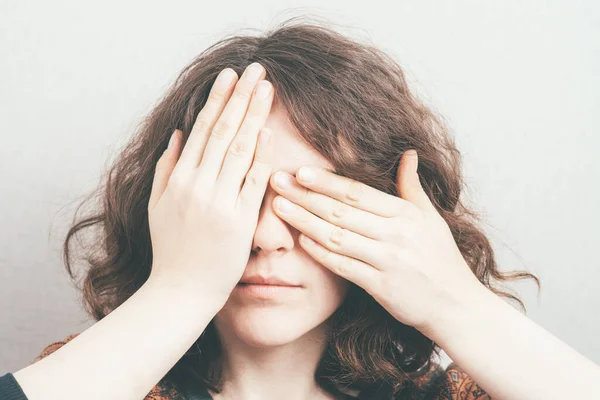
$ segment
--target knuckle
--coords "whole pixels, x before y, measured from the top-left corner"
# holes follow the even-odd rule
[[[254,186],[257,185],[260,179],[258,172],[253,167],[247,174],[245,179],[247,183]]]
[[[348,205],[338,200],[334,200],[332,209],[329,217],[331,222],[335,224],[339,224],[344,218],[348,212],[350,208]]]
[[[193,132],[206,132],[209,128],[210,125],[208,121],[207,122],[207,117],[201,112],[198,116],[196,120],[192,129]]]
[[[237,156],[243,156],[248,154],[250,150],[250,147],[247,138],[238,138],[233,141],[229,147],[228,151],[230,155]]]
[[[328,239],[327,243],[327,247],[338,250],[342,249],[346,238],[346,229],[342,228],[336,225],[331,232]]]
[[[339,261],[336,266],[336,271],[339,275],[344,276],[348,276],[353,266],[353,259],[348,257],[343,256]]]
[[[248,172],[246,176],[246,181],[255,186],[264,186],[268,178],[268,172],[263,169],[254,165]]]
[[[345,198],[351,203],[355,204],[359,203],[362,199],[364,194],[365,189],[363,183],[356,181],[350,181],[350,182]]]
[[[212,136],[218,139],[223,139],[227,137],[227,133],[231,130],[232,126],[230,122],[225,119],[219,119],[215,125],[212,130]]]
[[[250,90],[244,85],[243,85],[236,87],[236,88],[233,94],[233,97],[242,101],[247,102],[251,99],[252,95],[252,90]]]

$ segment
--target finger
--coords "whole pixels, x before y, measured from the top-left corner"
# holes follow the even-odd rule
[[[257,87],[241,127],[228,149],[221,171],[218,177],[219,196],[226,201],[236,201],[247,173],[252,161],[255,151],[258,133],[260,129],[265,123],[268,117],[272,102],[273,96],[273,92],[271,83],[267,81],[261,81]]]
[[[356,284],[371,294],[376,292],[377,283],[381,279],[382,273],[371,266],[359,260],[336,253],[324,247],[307,236],[301,233],[299,240],[301,245],[311,257],[337,275]]]
[[[273,186],[277,192],[281,194],[291,201],[319,217],[332,224],[352,231],[375,240],[381,240],[385,231],[384,227],[384,223],[389,223],[389,220],[378,215],[357,208],[338,200],[323,194],[315,192],[297,183],[296,179],[291,175],[283,171],[279,171],[272,176]]]
[[[177,168],[188,169],[196,168],[199,164],[203,154],[211,130],[224,108],[234,89],[237,78],[236,72],[230,68],[225,68],[217,77],[211,89],[207,100],[204,106],[197,116],[188,139],[181,155]]]
[[[153,209],[166,188],[168,181],[177,162],[182,140],[182,132],[176,129],[172,134],[167,148],[159,159],[156,165],[151,192],[149,200],[148,209]]]
[[[417,172],[418,164],[418,156],[416,150],[412,149],[405,152],[402,157],[398,170],[398,178],[397,187],[400,197],[412,203],[423,211],[432,211],[437,213],[437,211],[426,193],[423,189]]]
[[[242,213],[246,213],[252,216],[253,219],[257,219],[272,170],[272,162],[274,158],[274,148],[271,143],[272,130],[264,127],[259,134],[258,143],[253,163],[247,174],[238,198],[236,206],[240,208]]]
[[[216,180],[223,164],[224,157],[228,147],[235,135],[236,135],[246,113],[254,89],[259,80],[263,78],[266,72],[264,68],[258,63],[252,63],[244,72],[237,84],[233,93],[222,113],[216,122],[208,139],[204,153],[198,169],[199,175],[203,181],[212,181]]]
[[[304,166],[298,170],[296,177],[300,184],[316,192],[321,193],[350,205],[356,208],[364,210],[383,217],[393,217],[401,214],[402,210],[406,205],[401,204],[404,200],[371,187],[361,182],[345,177],[336,174],[325,169],[312,166]]]
[[[328,249],[339,254],[348,256],[365,262],[369,264],[374,268],[379,269],[379,266],[383,265],[386,252],[382,251],[383,247],[382,243],[348,230],[332,224],[320,218],[298,205],[293,203],[281,196],[276,196],[274,200],[274,208],[278,215],[291,225]]]

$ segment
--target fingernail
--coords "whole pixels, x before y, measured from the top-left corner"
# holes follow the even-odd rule
[[[260,76],[263,70],[263,68],[260,64],[255,62],[250,65],[247,69],[247,77],[251,80],[257,80]]]
[[[284,188],[289,188],[291,185],[291,180],[289,175],[284,172],[280,171],[275,174],[275,182],[279,187]]]
[[[418,166],[418,158],[417,151],[413,149],[409,150],[408,149],[407,153],[409,157],[412,157],[411,162],[412,163],[411,166],[413,170],[413,172],[417,172]]]
[[[230,87],[236,74],[235,73],[231,68],[227,68],[220,72],[220,73],[217,77],[215,85],[216,85],[218,90],[224,90]]]
[[[305,242],[306,244],[310,245],[314,245],[315,243],[312,239],[307,236],[303,234],[301,236],[301,240]]]
[[[271,88],[271,83],[265,80],[261,80],[257,86],[256,93],[256,97],[259,99],[264,99],[269,95]]]
[[[302,167],[298,172],[298,176],[300,180],[308,183],[313,182],[315,178],[315,174],[313,170],[308,167]]]
[[[288,200],[282,197],[279,197],[277,201],[277,205],[279,209],[283,212],[290,212],[293,210],[293,206],[291,202]]]

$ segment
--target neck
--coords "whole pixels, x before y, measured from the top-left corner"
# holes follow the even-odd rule
[[[243,342],[236,336],[226,332],[221,332],[221,337],[223,352],[223,390],[218,394],[213,394],[213,399],[245,399],[278,400],[284,398],[288,400],[329,399],[335,399],[318,386],[314,378],[316,369],[325,347],[325,324],[322,324],[306,334],[292,342],[274,346],[253,346]]]

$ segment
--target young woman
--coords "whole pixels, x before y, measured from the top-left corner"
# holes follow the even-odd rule
[[[68,270],[73,277],[71,244],[80,232],[96,228],[84,255],[88,268],[82,289],[86,309],[98,322],[85,331],[48,346],[30,366],[0,379],[4,397],[19,399],[418,399],[518,399],[591,398],[593,383],[600,378],[600,368],[537,325],[500,298],[520,299],[495,288],[505,280],[536,277],[526,272],[500,273],[491,246],[477,223],[477,216],[459,200],[463,186],[458,149],[438,118],[410,93],[401,68],[383,52],[345,37],[323,26],[289,20],[262,37],[236,36],[213,45],[187,66],[146,120],[109,173],[97,209],[76,223],[68,233],[64,250]],[[455,361],[444,371],[437,361],[441,348]]]

